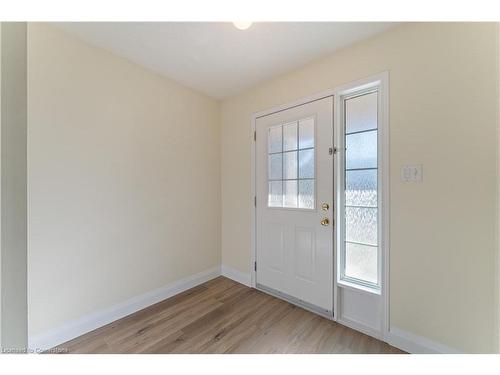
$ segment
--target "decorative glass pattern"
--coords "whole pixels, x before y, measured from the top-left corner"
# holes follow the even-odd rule
[[[346,169],[377,168],[377,129],[365,132],[346,135]]]
[[[283,194],[284,200],[284,207],[297,207],[297,201],[298,197],[297,190],[297,180],[288,180],[283,182],[284,186],[284,190]]]
[[[278,154],[270,154],[268,159],[269,163],[269,180],[281,180],[282,178],[283,167],[282,166],[282,154],[280,153]]]
[[[268,131],[268,207],[279,207],[292,208],[315,209],[315,122],[314,118],[307,118],[296,121],[270,127]]]
[[[303,150],[299,151],[299,178],[302,179],[310,178],[314,178],[314,149]]]
[[[297,132],[297,122],[294,122],[283,125],[283,151],[297,150],[297,143],[298,139]]]
[[[345,210],[346,232],[345,237],[346,241],[371,245],[377,246],[377,208],[363,208],[346,206]]]
[[[284,160],[283,161],[283,180],[297,179],[297,151],[291,151],[289,152],[283,153]]]
[[[372,169],[370,170],[352,170],[346,171],[345,178],[346,181],[345,200],[346,205],[354,206],[377,207],[377,169]]]
[[[376,91],[344,99],[345,143],[345,183],[344,198],[345,208],[344,225],[345,233],[343,254],[344,262],[343,277],[370,285],[378,286],[378,181],[378,167],[377,146],[378,130],[377,126],[378,100],[378,92]]]
[[[282,181],[271,181],[269,182],[269,186],[268,203],[269,207],[281,207],[282,205],[282,198],[283,194],[282,187]]]
[[[301,149],[310,148],[314,147],[314,118],[304,119],[299,121],[299,148]]]
[[[283,151],[282,150],[282,127],[280,126],[274,126],[269,129],[268,140],[268,145],[269,153],[274,153]]]
[[[351,133],[377,129],[377,92],[366,94],[351,98],[346,101],[345,112],[347,129],[349,133]]]
[[[314,209],[315,199],[314,194],[315,188],[314,190],[314,185],[315,181],[311,179],[309,180],[299,180],[299,208]]]
[[[346,255],[345,274],[352,278],[366,281],[373,284],[377,284],[378,277],[377,266],[377,247],[367,246],[359,244],[346,243]]]

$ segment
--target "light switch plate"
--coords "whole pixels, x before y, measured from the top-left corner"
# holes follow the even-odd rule
[[[405,165],[401,167],[401,179],[403,182],[410,183],[422,183],[423,181],[423,169],[422,165]]]

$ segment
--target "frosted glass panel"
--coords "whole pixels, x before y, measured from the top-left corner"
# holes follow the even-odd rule
[[[282,156],[283,154],[279,153],[281,154],[272,154],[268,155],[269,161],[269,179],[274,180],[282,179]]]
[[[283,179],[296,179],[297,177],[297,152],[295,151],[291,151],[293,152],[289,152],[283,153]]]
[[[364,206],[377,207],[377,170],[354,170],[352,171],[346,171],[346,205]]]
[[[269,183],[268,202],[268,206],[271,207],[282,207],[283,201],[282,181],[271,181]]]
[[[299,208],[314,209],[314,180],[299,180]]]
[[[297,206],[298,199],[297,194],[297,181],[295,180],[293,181],[285,181],[283,182],[284,186],[284,207],[291,207],[296,208]]]
[[[281,152],[282,150],[282,127],[280,126],[277,126],[269,128],[268,141],[268,147],[269,153]]]
[[[377,208],[367,208],[345,207],[345,218],[346,222],[345,224],[346,230],[345,239],[348,241],[357,242],[366,244],[377,245]]]
[[[377,128],[377,92],[367,94],[349,99],[347,99],[345,103],[346,121],[346,133],[356,132],[369,130]]]
[[[308,118],[310,119],[300,120],[299,123],[299,148],[307,148],[314,147],[314,118]]]
[[[354,278],[370,282],[376,284],[378,283],[377,268],[378,268],[377,251],[376,247],[367,246],[356,244],[346,243],[345,264],[345,275],[348,277]]]
[[[303,179],[304,178],[314,178],[314,149],[307,150],[303,150],[299,151],[299,178]]]
[[[378,180],[378,129],[378,92],[373,92],[344,100],[345,116],[344,120],[345,132],[345,219],[345,246],[343,250],[344,266],[343,273],[346,277],[374,284],[379,284],[378,275]]]
[[[313,209],[315,205],[315,197],[314,182],[315,172],[314,129],[314,118],[301,119],[280,125],[273,126],[268,129],[268,182],[269,188],[268,207],[279,207]]]
[[[370,131],[368,132],[349,135],[346,136],[346,169],[365,168],[377,168],[377,131]]]
[[[283,125],[283,151],[296,150],[297,148],[297,122],[287,124]]]

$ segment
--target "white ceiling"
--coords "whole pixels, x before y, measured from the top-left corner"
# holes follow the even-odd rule
[[[218,99],[226,98],[264,81],[299,67],[311,61],[330,54],[338,49],[381,32],[395,25],[394,23],[350,23],[328,22],[317,23],[305,22],[270,23],[255,23],[249,29],[242,31],[235,28],[232,23],[218,22],[168,22],[156,23],[115,22],[93,23],[83,22],[79,23],[59,23],[55,25],[94,45],[101,47],[166,76],[184,85]]]

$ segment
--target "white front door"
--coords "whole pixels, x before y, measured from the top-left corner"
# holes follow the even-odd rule
[[[256,190],[257,194],[256,223],[256,263],[257,268],[256,279],[257,286],[281,293],[308,305],[329,313],[333,311],[333,272],[334,266],[333,229],[333,97],[328,97],[265,116],[256,119]]]

